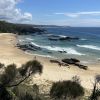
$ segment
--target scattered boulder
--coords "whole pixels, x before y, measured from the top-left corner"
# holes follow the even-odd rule
[[[56,38],[48,38],[49,40],[54,41],[58,41],[60,39]]]
[[[28,50],[33,51],[41,50],[41,48],[33,45],[31,44],[19,44],[19,42],[16,46],[20,49],[24,51]]]
[[[80,62],[81,61],[75,58],[71,58],[72,61],[76,62]]]
[[[76,66],[80,68],[81,69],[87,70],[88,68],[89,67],[81,64],[80,65],[80,61],[78,59],[72,58],[70,59],[62,59],[62,62],[69,64],[75,65]]]
[[[69,66],[69,65],[65,63],[61,63],[62,66]]]
[[[61,62],[57,60],[50,60],[51,63],[56,63],[60,66],[70,66],[68,64]]]
[[[59,40],[79,40],[79,38],[77,37],[60,37]]]
[[[58,41],[58,40],[62,41],[66,40],[70,41],[71,40],[79,40],[79,37],[75,37],[63,36],[56,35],[52,35],[47,37],[49,38],[47,39],[54,41]]]
[[[74,64],[80,62],[78,59],[72,58],[70,59],[62,59],[62,62],[69,64]]]
[[[76,63],[75,65],[82,69],[87,70],[88,68],[88,66],[83,65]]]
[[[57,52],[64,53],[68,53],[65,51],[59,51]]]

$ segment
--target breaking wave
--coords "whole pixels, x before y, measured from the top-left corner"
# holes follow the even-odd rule
[[[68,48],[63,47],[51,46],[42,46],[37,44],[33,42],[31,42],[32,45],[45,49],[52,51],[58,51],[56,52],[61,51],[66,51],[68,55],[69,54],[78,55],[82,56],[80,55],[86,55],[84,54],[83,54],[77,51],[73,48],[71,47],[66,47]]]
[[[30,41],[34,40],[35,39],[29,38],[25,38]]]
[[[91,49],[96,50],[100,50],[100,47],[92,45],[78,45],[76,46],[81,47]]]

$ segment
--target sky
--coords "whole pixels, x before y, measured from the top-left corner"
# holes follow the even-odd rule
[[[39,24],[42,25],[63,25],[79,27],[100,27],[100,0],[0,0],[0,20],[5,20],[10,22],[19,23]]]

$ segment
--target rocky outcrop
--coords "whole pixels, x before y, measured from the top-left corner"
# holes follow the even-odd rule
[[[57,51],[60,53],[68,53],[65,51]]]
[[[51,35],[53,36],[49,36],[48,39],[54,41],[59,41],[57,40],[61,41],[68,40],[66,41],[75,40],[79,40],[79,38],[77,37],[72,37],[64,36],[64,37],[53,35],[55,36]]]
[[[72,58],[70,59],[62,59],[62,62],[69,64],[75,64],[81,61],[77,60],[79,59]]]
[[[69,66],[69,65],[60,61],[56,60],[50,60],[51,63],[56,63],[60,66]]]
[[[31,51],[34,51],[41,50],[41,48],[33,45],[31,44],[17,44],[16,46],[20,49],[24,51],[29,51],[27,50]]]
[[[63,62],[67,64],[71,64],[76,66],[80,68],[81,69],[87,70],[88,68],[89,67],[81,64],[80,65],[80,61],[78,59],[72,58],[70,59],[62,59],[62,63]]]
[[[79,67],[81,69],[87,70],[88,68],[88,66],[83,65],[76,63],[75,65]]]
[[[61,37],[58,39],[62,41],[65,40],[78,40],[80,38],[76,37]]]

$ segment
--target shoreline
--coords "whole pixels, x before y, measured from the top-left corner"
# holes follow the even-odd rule
[[[45,43],[44,44],[40,43],[40,41],[39,39],[43,39],[44,36],[40,36],[42,37],[38,36],[32,37],[28,35],[29,36],[21,35],[23,36],[18,36],[18,41],[19,47],[23,50],[28,51],[26,52],[30,55],[35,55],[39,56],[40,55],[44,57],[48,57],[56,59],[60,60],[58,59],[71,58],[75,58],[80,60],[82,64],[91,65],[91,64],[95,64],[99,63],[100,65],[99,54],[99,52],[97,56],[97,52],[99,51],[95,50],[93,51],[93,49],[89,49],[87,48],[88,49],[82,48],[75,48],[78,46],[73,47],[75,46],[69,46],[69,43],[68,46],[65,44],[65,47],[60,45],[60,42],[59,45],[55,45],[57,44],[53,45],[52,43],[48,43],[51,41],[43,41],[41,40],[41,42]],[[90,50],[92,51],[90,52],[96,52],[94,53],[90,53],[89,55]],[[64,43],[66,42],[61,42]],[[46,38],[48,38],[47,36]],[[51,42],[53,42],[52,40]]]
[[[100,74],[100,63],[91,65],[88,65],[88,70],[83,70],[78,68],[78,67],[71,65],[68,67],[70,68],[66,67],[59,67],[58,64],[51,63],[50,61],[52,58],[47,57],[43,57],[32,54],[33,55],[27,54],[23,51],[20,49],[16,47],[17,41],[17,36],[15,34],[9,33],[0,33],[0,62],[5,64],[7,65],[13,63],[17,64],[18,66],[19,67],[26,62],[30,60],[35,59],[35,56],[37,60],[41,62],[41,65],[42,63],[44,67],[43,68],[43,74],[40,76],[36,75],[33,79],[36,83],[42,85],[40,84],[47,86],[47,84],[51,85],[52,82],[65,80],[69,80],[74,76],[76,75],[80,77],[82,86],[88,90],[89,88],[89,90],[93,88],[93,84],[95,75]],[[32,84],[32,82],[29,83]]]

